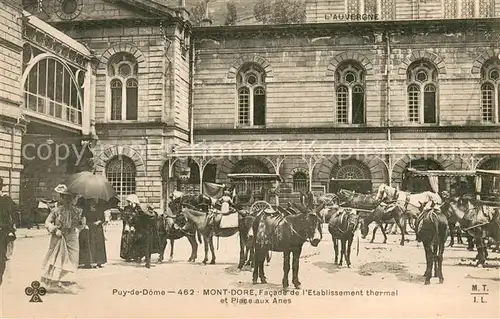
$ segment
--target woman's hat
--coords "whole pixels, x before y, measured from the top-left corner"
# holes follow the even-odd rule
[[[140,204],[140,202],[138,196],[135,194],[131,194],[126,197],[126,201],[128,201],[134,204]]]
[[[59,184],[54,190],[56,192],[63,195],[70,195],[70,193],[67,186],[63,184]]]

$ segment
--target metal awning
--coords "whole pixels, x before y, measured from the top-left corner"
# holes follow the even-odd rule
[[[476,171],[472,171],[468,170],[469,171],[448,170],[436,170],[420,171],[413,168],[408,168],[408,171],[411,175],[416,176],[441,176],[450,177],[459,176],[457,177],[464,176],[474,176],[476,175]]]
[[[476,170],[476,173],[477,175],[490,176],[500,177],[500,170]]]
[[[204,141],[191,144],[193,145],[179,146],[166,156],[171,157],[220,157],[243,156],[302,156],[313,155],[317,156],[376,155],[447,155],[451,154],[460,155],[483,154],[500,155],[500,141],[494,139],[480,140],[473,139],[463,140],[442,139],[426,140],[413,140],[342,140],[286,141],[281,140],[267,141],[234,141],[218,142]]]
[[[281,180],[281,179],[280,175],[276,174],[266,173],[234,173],[230,174],[226,174],[228,178],[237,180],[238,179],[242,180],[243,179],[247,179],[254,180],[258,179],[271,180]]]

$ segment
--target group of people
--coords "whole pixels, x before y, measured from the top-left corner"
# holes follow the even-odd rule
[[[137,195],[131,194],[126,197],[126,206],[120,210],[123,223],[123,227],[121,239],[120,252],[120,257],[128,262],[135,261],[139,263],[145,258],[146,267],[150,269],[151,263],[151,254],[155,253],[159,253],[162,246],[160,240],[159,228],[157,223],[162,221],[158,217],[157,213],[146,204],[141,204]]]
[[[50,235],[49,247],[42,264],[43,272],[41,280],[49,289],[62,290],[70,289],[75,282],[70,280],[70,274],[74,273],[80,264],[89,269],[94,265],[100,267],[107,261],[103,225],[105,221],[104,216],[105,203],[99,200],[78,198],[76,194],[70,193],[66,185],[60,184],[54,190],[60,196],[59,204],[51,210],[45,222],[45,226]],[[12,218],[12,214],[19,211],[19,207],[8,194],[3,192],[4,183],[0,178],[0,285],[2,282],[7,263],[13,252],[16,228]]]
[[[51,211],[45,222],[45,226],[50,234],[49,248],[42,265],[44,271],[41,281],[49,288],[60,290],[72,290],[75,283],[70,277],[81,264],[85,268],[100,267],[107,262],[103,224],[105,223],[104,212],[107,208],[108,203],[97,199],[83,199],[70,192],[65,184],[59,184],[54,191],[60,195],[60,204]]]

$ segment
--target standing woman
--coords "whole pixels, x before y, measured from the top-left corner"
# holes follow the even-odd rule
[[[69,274],[73,273],[77,270],[79,261],[79,231],[87,227],[81,209],[77,208],[74,203],[75,195],[70,193],[66,185],[60,184],[54,190],[61,196],[61,204],[52,210],[46,220],[45,226],[51,235],[49,244],[49,248],[42,266],[44,270],[41,281],[50,288],[62,289],[62,291],[67,290],[72,283],[65,278]]]
[[[123,222],[123,226],[121,239],[120,252],[120,257],[128,262],[137,258],[138,256],[138,251],[136,243],[137,241],[137,235],[134,222],[136,217],[137,211],[139,207],[140,203],[138,198],[136,194],[131,194],[126,197],[126,206],[122,209],[120,209],[121,217]]]
[[[106,263],[107,259],[103,226],[105,219],[104,212],[106,203],[104,201],[96,199],[86,199],[82,205],[83,211],[83,215],[85,218],[88,229],[82,230],[79,237],[80,245],[79,264],[84,266],[86,268],[92,268],[93,265],[97,265],[97,267],[102,268],[102,265]]]

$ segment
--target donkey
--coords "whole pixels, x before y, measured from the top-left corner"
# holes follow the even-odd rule
[[[425,280],[425,285],[429,285],[432,274],[432,268],[434,264],[434,275],[439,278],[439,283],[442,284],[444,280],[442,269],[443,255],[445,247],[445,243],[448,236],[448,222],[446,216],[441,212],[440,208],[432,200],[430,206],[423,204],[422,205],[423,212],[417,217],[416,226],[416,237],[418,241],[423,243],[425,251],[427,266],[424,274]]]
[[[293,254],[292,269],[292,282],[297,290],[301,285],[298,275],[299,269],[299,260],[303,244],[308,240],[313,247],[317,247],[322,238],[321,225],[321,220],[318,212],[325,206],[323,204],[313,210],[309,210],[304,207],[294,205],[301,213],[285,216],[281,213],[273,210],[266,210],[255,219],[253,225],[253,231],[256,235],[254,241],[255,248],[254,267],[252,278],[253,284],[256,284],[259,277],[262,283],[267,283],[264,271],[264,261],[269,251],[283,252],[284,258],[283,269],[284,273],[282,281],[283,288],[288,288],[289,284],[288,280],[290,268],[290,255]]]
[[[338,242],[341,241],[341,253],[339,266],[342,266],[344,256],[347,265],[350,269],[351,262],[350,257],[351,247],[354,235],[359,223],[359,216],[357,210],[346,208],[342,209],[331,217],[328,225],[328,229],[331,235],[334,246],[335,256],[335,264],[338,265]]]
[[[477,262],[475,266],[483,266],[485,263],[488,256],[487,246],[485,242],[488,236],[492,236],[498,244],[500,240],[500,209],[478,203],[474,203],[466,199],[453,198],[450,202],[449,206],[454,215],[457,217],[461,226],[467,233],[473,237],[478,253],[476,257]]]
[[[401,231],[401,238],[400,245],[404,245],[405,238],[404,225],[403,218],[404,220],[404,213],[402,209],[399,205],[382,203],[371,212],[366,213],[362,212],[359,213],[360,217],[360,227],[362,239],[365,239],[368,234],[369,226],[372,222],[377,223],[373,230],[372,239],[371,237],[370,243],[373,243],[377,229],[380,228],[384,237],[383,243],[385,244],[387,240],[386,231],[386,227],[387,223],[393,220],[397,225]],[[384,226],[384,222],[386,225]]]

